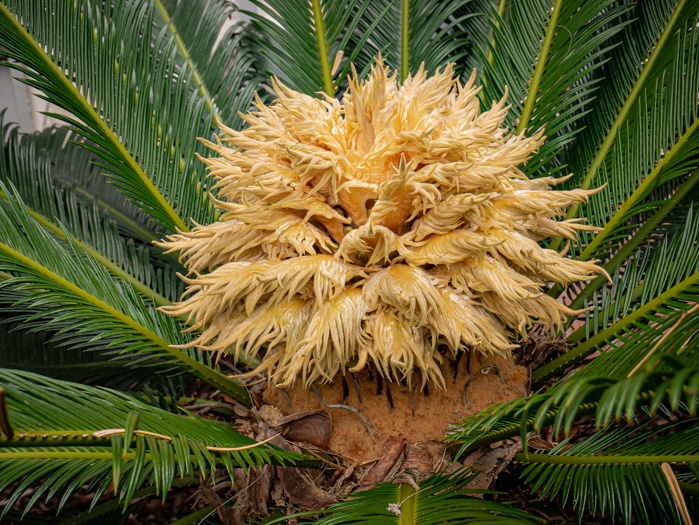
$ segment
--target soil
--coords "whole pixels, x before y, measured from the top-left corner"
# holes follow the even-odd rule
[[[357,395],[354,378],[349,374],[344,375],[344,382],[339,378],[329,384],[317,386],[328,405],[343,404],[358,408],[371,422],[375,434],[373,439],[359,416],[346,409],[323,407],[315,391],[298,386],[287,390],[288,397],[279,389],[268,389],[264,394],[264,400],[278,409],[285,415],[310,410],[324,408],[330,413],[332,420],[329,449],[353,462],[364,464],[380,459],[385,444],[403,436],[408,444],[416,445],[430,453],[434,467],[438,465],[445,452],[443,440],[448,425],[459,421],[462,417],[480,412],[489,405],[521,397],[526,394],[529,383],[527,368],[516,364],[514,358],[505,359],[485,358],[479,355],[465,356],[457,362],[445,362],[446,389],[439,389],[432,384],[422,393],[418,387],[414,395],[414,412],[410,402],[411,388],[394,382],[386,384],[376,373],[366,369],[354,375],[358,382],[361,399]],[[473,375],[468,387],[468,406],[463,403],[463,385]],[[491,367],[486,375],[481,372],[493,364],[498,365],[502,372],[502,380],[496,367]]]

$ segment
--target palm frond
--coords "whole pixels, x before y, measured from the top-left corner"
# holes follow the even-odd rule
[[[512,506],[471,496],[475,494],[486,494],[491,491],[465,488],[477,475],[471,468],[463,468],[451,474],[438,473],[419,483],[417,490],[409,484],[380,483],[373,488],[354,493],[346,500],[332,505],[324,512],[331,514],[313,522],[322,525],[334,525],[364,523],[370,523],[378,525],[396,525],[404,523],[439,524],[467,524],[471,525],[500,524],[530,524],[541,523],[538,519]],[[316,511],[296,514],[267,522],[269,525],[287,520],[291,517],[301,517],[319,513]]]
[[[456,27],[467,37],[469,42],[467,54],[463,57],[464,71],[469,73],[475,69],[481,72],[484,68],[484,62],[493,57],[481,52],[488,49],[488,43],[492,36],[490,18],[494,8],[505,8],[504,0],[499,1],[493,0],[471,0],[457,10],[454,17],[460,20]],[[505,13],[500,13],[501,17]]]
[[[85,139],[73,133],[66,127],[51,127],[39,132],[23,134],[3,117],[4,136],[8,155],[12,152],[11,144],[18,142],[21,149],[34,158],[48,159],[53,184],[61,188],[69,188],[76,192],[80,198],[88,202],[94,202],[102,215],[117,223],[122,234],[145,242],[156,240],[155,225],[148,214],[133,204],[110,182],[108,177],[102,176],[104,169],[94,163],[100,159],[88,149],[74,144]]]
[[[549,1],[514,2],[506,8],[504,19],[494,12],[492,22],[493,39],[489,48],[493,61],[485,60],[483,101],[499,100],[508,88],[510,103],[517,107],[509,124],[519,132],[531,133],[543,128],[548,138],[536,156],[532,158],[523,171],[530,176],[555,172],[564,168],[560,160],[563,156],[562,150],[570,145],[579,129],[578,121],[588,112],[600,79],[594,73],[607,59],[613,46],[611,41],[628,23],[624,16],[629,7],[606,0],[592,2],[577,1],[569,2],[556,1],[552,10]]]
[[[173,232],[176,228],[187,231],[190,218],[200,224],[213,221],[214,211],[209,201],[204,167],[194,156],[205,148],[197,140],[198,136],[212,137],[213,113],[206,110],[206,97],[198,91],[191,90],[193,69],[181,75],[177,65],[177,42],[169,27],[162,27],[154,37],[153,17],[154,5],[144,0],[99,6],[85,0],[69,5],[59,0],[46,0],[38,7],[35,1],[19,0],[0,4],[0,42],[6,49],[12,65],[28,75],[24,81],[43,92],[46,99],[68,111],[73,117],[54,115],[97,146],[90,148],[99,156],[118,187],[135,203],[147,211],[162,228]]]
[[[672,237],[668,237],[653,247],[652,252],[647,248],[637,250],[631,264],[626,265],[623,272],[617,268],[611,286],[602,288],[601,293],[594,293],[590,302],[585,301],[584,306],[594,306],[593,311],[586,311],[586,325],[574,333],[569,338],[577,344],[563,355],[540,367],[533,374],[533,380],[536,385],[597,350],[627,356],[631,367],[643,356],[631,351],[633,344],[641,352],[644,345],[652,346],[653,342],[696,302],[699,292],[699,250],[697,243],[699,232],[699,217],[691,213],[685,225]]]
[[[164,360],[162,369],[177,372],[188,371],[210,383],[245,403],[249,403],[249,396],[240,384],[215,370],[197,353],[175,348],[169,345],[186,344],[191,338],[181,333],[182,327],[179,322],[160,313],[138,296],[131,284],[112,278],[102,266],[67,237],[65,244],[54,238],[31,217],[25,205],[15,192],[0,183],[0,189],[9,199],[0,201],[0,270],[12,275],[0,284],[4,294],[5,311],[10,311],[30,329],[53,330],[59,333],[55,340],[74,347],[98,349],[119,358],[132,359],[134,364],[152,365]]]
[[[695,415],[697,410],[696,389],[699,385],[699,366],[687,367],[677,361],[665,360],[664,365],[655,370],[641,370],[630,377],[619,380],[605,376],[572,378],[547,391],[510,402],[493,405],[479,414],[467,417],[450,431],[448,438],[450,442],[460,443],[462,452],[499,440],[521,434],[526,447],[526,433],[531,430],[539,432],[548,425],[553,425],[555,435],[568,434],[576,420],[583,415],[595,414],[595,424],[599,427],[607,426],[610,422],[622,419],[633,420],[640,409],[645,407],[653,413],[660,411],[670,411]]]
[[[674,471],[687,471],[691,477],[691,483],[696,486],[698,479],[689,468],[699,466],[699,426],[696,419],[677,423],[671,423],[651,428],[643,428],[649,426],[622,426],[612,430],[600,431],[582,441],[569,446],[564,441],[547,454],[520,453],[514,459],[527,465],[522,475],[523,482],[533,483],[532,490],[541,490],[541,497],[559,497],[563,505],[569,500],[574,502],[580,521],[587,512],[593,514],[597,511],[613,517],[620,515],[624,523],[631,524],[635,518],[643,523],[678,524],[683,523],[666,476],[661,468],[661,464],[671,464]]]
[[[128,395],[109,390],[55,380],[28,373],[0,370],[0,383],[5,391],[10,424],[15,433],[0,440],[0,492],[12,486],[3,514],[37,481],[43,480],[25,508],[26,513],[44,494],[48,500],[61,493],[60,509],[74,492],[85,484],[96,492],[91,503],[96,504],[111,483],[120,500],[127,506],[135,491],[145,484],[155,485],[156,491],[164,497],[176,476],[192,476],[197,470],[205,477],[220,465],[232,476],[234,467],[252,468],[265,463],[289,464],[306,457],[258,443],[219,424],[192,416],[177,415],[148,405]]]
[[[351,40],[356,28],[365,15],[373,12],[370,0],[351,0],[347,2],[338,2],[327,0],[252,0],[261,13],[246,12],[251,18],[251,30],[247,40],[259,71],[263,71],[269,76],[276,76],[286,85],[296,90],[310,95],[321,92],[333,98],[349,72],[351,62],[355,61],[367,39]],[[332,68],[337,63],[338,73],[334,78]]]
[[[601,258],[606,259],[623,244],[631,229],[637,224],[636,216],[652,205],[647,200],[652,191],[670,183],[676,179],[680,182],[699,165],[699,109],[694,99],[699,91],[699,38],[696,30],[691,30],[699,20],[694,18],[667,40],[656,67],[646,82],[650,83],[641,93],[636,104],[617,131],[616,141],[596,170],[595,185],[608,184],[606,190],[592,196],[587,204],[581,205],[578,212],[592,223],[605,227],[597,233],[582,232],[578,246],[573,248],[574,257],[581,259]]]
[[[183,268],[173,259],[163,256],[161,249],[135,241],[132,236],[122,236],[122,228],[139,227],[121,212],[114,216],[114,207],[89,196],[84,189],[80,194],[70,182],[72,171],[84,171],[104,181],[89,161],[90,151],[73,144],[63,144],[67,130],[58,131],[50,130],[41,134],[18,136],[17,129],[8,124],[5,128],[0,117],[0,129],[4,129],[3,140],[0,146],[0,177],[14,186],[32,216],[49,231],[60,238],[65,238],[64,226],[74,242],[98,261],[111,273],[131,283],[140,293],[160,306],[170,304],[182,294],[183,286],[175,273]]]
[[[4,318],[0,318],[0,348],[2,348],[2,363],[5,368],[26,371],[62,380],[80,382],[85,384],[105,386],[117,390],[135,392],[143,391],[149,393],[154,390],[165,396],[177,398],[184,395],[192,380],[186,376],[161,373],[154,373],[153,367],[128,367],[128,361],[120,360],[110,360],[108,355],[98,352],[82,351],[78,349],[63,348],[51,339],[56,335],[51,332],[41,332],[25,331],[23,324],[8,322]],[[152,405],[159,406],[159,399],[146,398]]]
[[[244,124],[238,112],[246,113],[261,80],[261,74],[253,67],[254,57],[244,44],[245,34],[242,24],[235,24],[226,28],[225,24],[235,11],[233,5],[225,0],[212,0],[204,2],[191,2],[184,0],[156,0],[155,22],[160,27],[167,27],[175,36],[179,56],[182,60],[178,62],[181,74],[192,72],[192,89],[204,97],[206,111],[213,111],[215,117],[226,126],[238,129]]]
[[[630,22],[623,31],[613,38],[612,43],[618,44],[612,53],[611,60],[603,65],[599,73],[605,80],[601,85],[591,106],[593,110],[585,120],[585,126],[571,151],[570,161],[573,171],[581,177],[607,154],[609,148],[616,138],[617,131],[628,115],[631,108],[639,99],[643,92],[643,87],[648,85],[648,75],[657,65],[670,36],[691,17],[691,2],[680,0],[662,0],[655,2],[638,2],[632,5],[632,10],[626,13],[624,18]]]
[[[475,15],[467,10],[473,0],[460,0],[449,2],[440,2],[436,0],[404,0],[400,2],[388,0],[371,1],[364,18],[360,20],[357,29],[359,35],[370,35],[366,45],[355,61],[359,71],[365,70],[373,63],[373,58],[380,53],[392,70],[399,71],[399,80],[404,80],[410,75],[415,75],[423,64],[426,72],[431,73],[451,62],[456,62],[456,74],[466,73],[466,77],[470,76],[472,70],[464,71],[463,60],[467,53],[470,40],[464,24]]]

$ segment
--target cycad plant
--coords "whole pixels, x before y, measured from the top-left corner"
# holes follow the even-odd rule
[[[699,388],[699,220],[693,206],[699,191],[699,5],[696,1],[520,0],[280,0],[260,2],[244,24],[225,24],[234,6],[222,0],[131,0],[125,1],[3,0],[0,4],[0,53],[40,95],[61,109],[62,127],[25,135],[4,121],[0,154],[0,299],[3,319],[0,406],[0,488],[3,520],[47,523],[123,522],[152,499],[198,493],[187,506],[163,505],[160,521],[235,523],[312,506],[309,518],[329,523],[500,523],[619,519],[627,523],[688,523],[699,514],[699,437],[695,418]],[[332,382],[341,372],[366,366],[393,380],[444,388],[444,359],[467,352],[513,354],[531,370],[531,395],[489,407],[450,426],[448,460],[436,474],[411,477],[412,471],[347,499],[354,467],[291,445],[290,420],[273,423],[261,394],[265,384]],[[462,465],[468,452],[508,438],[522,443],[507,478],[520,488],[496,481],[494,488],[519,497],[523,510],[493,493],[474,497],[467,485],[477,473]],[[268,499],[275,467],[282,493]],[[291,485],[303,488],[315,501],[303,500]]]

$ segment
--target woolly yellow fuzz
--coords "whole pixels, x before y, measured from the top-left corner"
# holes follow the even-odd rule
[[[244,117],[249,125],[243,132],[223,127],[220,142],[207,145],[220,156],[204,160],[217,181],[216,205],[223,211],[219,222],[168,237],[161,245],[180,254],[190,272],[188,297],[165,311],[174,316],[188,316],[193,329],[202,332],[191,345],[215,352],[259,356],[271,383],[286,386],[296,382],[331,381],[336,374],[372,365],[388,378],[409,380],[418,369],[422,380],[444,385],[440,365],[443,352],[476,351],[485,354],[506,355],[535,322],[558,327],[572,311],[543,292],[549,284],[586,280],[602,270],[592,262],[573,261],[536,243],[552,235],[575,239],[577,229],[590,228],[575,221],[556,222],[570,204],[583,202],[592,191],[553,191],[554,178],[527,179],[518,169],[544,140],[542,133],[529,137],[513,135],[503,125],[506,114],[505,98],[481,113],[473,78],[463,87],[454,77],[451,65],[429,78],[422,70],[399,85],[380,60],[364,83],[352,80],[343,100],[313,98],[275,83],[277,99],[268,107],[257,98],[256,111]]]

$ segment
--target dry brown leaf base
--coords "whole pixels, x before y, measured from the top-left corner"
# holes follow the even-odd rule
[[[358,382],[361,401],[358,395],[352,375],[345,375],[345,386],[340,378],[329,384],[317,386],[328,405],[343,404],[359,409],[372,424],[374,433],[373,439],[360,417],[345,409],[324,407],[314,391],[299,386],[286,390],[288,397],[279,389],[271,388],[264,393],[264,400],[286,415],[324,408],[331,415],[332,423],[328,449],[354,463],[367,464],[386,456],[383,449],[401,448],[396,445],[404,440],[405,448],[402,453],[407,462],[415,461],[421,478],[430,474],[440,466],[445,454],[444,436],[448,425],[459,421],[462,416],[478,413],[491,404],[519,398],[526,394],[529,383],[529,375],[526,367],[517,364],[514,358],[486,358],[473,354],[464,357],[457,363],[446,360],[444,368],[447,388],[443,390],[432,387],[426,392],[415,391],[414,396],[414,412],[410,402],[411,388],[394,382],[387,385],[375,371],[364,370],[354,375]],[[472,377],[468,386],[468,404],[464,405],[463,386]]]

